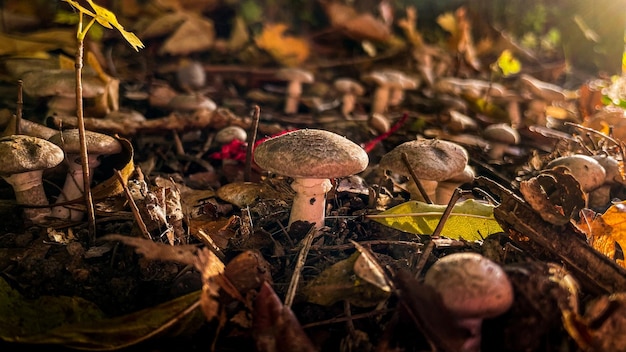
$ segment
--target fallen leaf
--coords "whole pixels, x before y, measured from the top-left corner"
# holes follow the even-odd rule
[[[493,215],[494,206],[470,199],[457,203],[454,207],[441,232],[442,236],[454,239],[464,239],[468,241],[476,241],[495,233],[503,231]],[[418,201],[408,201],[378,214],[367,216],[382,224],[406,232],[416,234],[432,234],[445,210],[446,205],[429,204]]]
[[[213,21],[209,20],[197,15],[187,17],[189,18],[179,26],[172,35],[168,37],[159,50],[159,54],[180,55],[187,55],[191,53],[199,52],[207,50],[213,46],[215,39],[215,30]]]
[[[254,39],[258,47],[268,52],[275,60],[284,65],[292,67],[300,65],[308,58],[310,50],[308,42],[301,38],[290,36],[284,34],[288,28],[287,24],[281,23],[269,24],[265,25],[262,33]]]
[[[304,287],[302,291],[307,301],[313,303],[325,306],[329,306],[341,301],[347,300],[352,304],[359,307],[370,307],[375,305],[388,298],[389,294],[366,280],[359,277],[355,276],[354,267],[357,260],[360,256],[360,252],[356,252],[348,258],[340,261],[327,268],[317,277],[311,281]]]
[[[268,282],[264,282],[257,297],[254,304],[252,333],[255,341],[256,351],[261,352],[287,352],[292,351],[309,352],[313,352],[317,350],[302,328],[296,317],[289,307],[284,306]]]
[[[538,175],[520,183],[520,191],[524,198],[541,217],[545,221],[555,225],[564,225],[585,206],[585,197],[581,188],[580,184],[572,174],[564,167],[555,167],[554,169],[544,170]]]

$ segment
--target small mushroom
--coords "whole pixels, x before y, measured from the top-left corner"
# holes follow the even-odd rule
[[[306,70],[297,68],[284,68],[279,70],[276,74],[277,78],[288,81],[284,111],[287,114],[294,114],[298,111],[298,107],[302,93],[302,83],[314,83],[314,75],[310,72]]]
[[[599,187],[605,182],[606,175],[606,171],[597,160],[590,156],[579,154],[575,154],[573,155],[563,156],[550,161],[546,166],[546,168],[551,169],[557,166],[565,166],[569,171],[580,184],[582,191],[587,194]]]
[[[11,185],[14,191],[17,204],[22,205],[48,205],[49,203],[42,184],[43,171],[56,166],[63,161],[63,151],[55,145],[41,138],[23,135],[13,135],[0,138],[0,176]],[[50,208],[25,208],[23,217],[34,223],[41,223],[50,213]]]
[[[506,312],[512,305],[514,300],[513,287],[508,277],[501,266],[477,253],[469,252],[451,254],[441,258],[425,273],[424,283],[434,288],[440,295],[444,306],[456,319],[457,326],[466,329],[469,334],[460,352],[478,352],[481,348],[481,337],[482,323],[484,319],[493,318]]]
[[[193,112],[200,109],[205,109],[209,111],[213,111],[216,110],[217,106],[215,102],[209,98],[201,94],[197,93],[184,93],[180,94],[177,94],[170,99],[167,105],[168,108],[176,111],[185,112]]]
[[[411,168],[422,184],[431,184],[431,191],[428,195],[430,199],[435,199],[435,191],[436,183],[449,179],[451,175],[457,175],[463,171],[468,162],[468,153],[463,147],[455,143],[447,141],[435,139],[419,139],[400,144],[382,157],[379,163],[379,168],[407,177],[411,177],[411,173],[407,170],[401,154],[406,153]],[[421,195],[415,192],[411,192],[411,199],[423,199]]]
[[[246,130],[239,126],[233,126],[228,126],[218,131],[215,136],[215,142],[222,144],[228,144],[234,140],[238,140],[242,142],[246,142],[247,138],[247,134]]]
[[[178,63],[178,67],[176,71],[176,76],[178,84],[184,91],[190,93],[198,90],[205,86],[206,82],[206,73],[202,65],[199,61],[186,58],[181,58]]]
[[[519,144],[520,140],[520,136],[516,129],[505,123],[495,123],[497,124],[492,124],[486,127],[483,132],[483,137],[489,141],[489,156],[491,160],[501,160],[510,147],[510,146]]]
[[[370,111],[371,114],[381,114],[385,113],[388,108],[391,88],[392,86],[391,77],[383,71],[373,71],[363,76],[362,79],[365,82],[374,82],[377,86],[374,92],[372,99]]]
[[[354,80],[349,78],[340,78],[334,81],[334,86],[337,91],[342,94],[342,99],[341,112],[344,117],[350,116],[355,107],[358,96],[361,96],[366,92],[361,84]]]
[[[388,104],[390,106],[397,106],[401,104],[404,100],[406,90],[414,90],[418,88],[419,82],[418,80],[407,75],[402,72],[394,70],[387,70],[385,73],[393,78],[394,83],[391,89]]]
[[[594,155],[593,158],[599,162],[599,163],[605,170],[606,175],[603,184],[589,193],[589,199],[588,206],[591,208],[606,206],[611,200],[611,194],[614,188],[614,187],[626,185],[626,181],[622,174],[620,162],[610,155]]]
[[[328,131],[313,129],[303,129],[290,132],[267,140],[257,146],[254,152],[254,160],[262,169],[293,178],[291,186],[296,193],[294,197],[289,221],[289,225],[298,220],[314,223],[317,228],[321,228],[324,224],[326,201],[326,194],[332,187],[329,179],[349,176],[363,171],[367,166],[369,161],[367,153],[359,146],[345,137]]]
[[[65,153],[65,159],[68,167],[68,171],[63,188],[56,202],[57,204],[70,200],[78,199],[83,195],[84,187],[84,180],[81,162],[79,133],[78,129],[70,129],[58,133],[49,138],[49,141],[62,148]],[[122,152],[122,145],[114,138],[104,134],[90,131],[86,131],[85,135],[87,146],[88,156],[89,174],[90,178],[93,177],[93,173],[95,168],[100,165],[100,158],[105,155],[116,154]],[[68,219],[72,221],[80,221],[84,215],[83,211],[68,208],[64,206],[55,206],[52,210],[52,216],[63,219]]]

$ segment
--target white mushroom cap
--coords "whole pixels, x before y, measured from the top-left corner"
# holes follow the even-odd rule
[[[301,129],[269,139],[257,146],[254,152],[254,160],[263,169],[283,175],[295,178],[312,178],[323,179],[334,178],[352,175],[361,172],[367,167],[369,160],[367,153],[358,145],[344,137],[329,131],[313,129]]]
[[[553,168],[557,166],[565,166],[580,184],[583,191],[587,193],[599,187],[604,183],[606,176],[606,172],[599,162],[590,156],[579,154],[573,154],[575,155],[564,156],[554,159],[546,165],[546,168]]]
[[[277,78],[287,81],[296,81],[304,83],[314,83],[314,75],[310,71],[298,68],[283,68],[278,70],[276,74]]]
[[[218,131],[215,136],[215,141],[220,144],[228,144],[234,140],[238,140],[244,142],[247,140],[247,134],[246,130],[239,126],[232,125],[234,126],[228,126]]]
[[[510,308],[513,302],[513,287],[504,270],[496,263],[477,253],[466,252],[464,253],[456,253],[440,258],[427,272],[424,279],[424,283],[433,287],[441,296],[445,307],[455,316],[461,318],[491,318],[504,313]]]
[[[463,171],[468,162],[468,153],[463,147],[455,143],[447,141],[435,139],[420,139],[402,143],[386,154],[380,159],[379,166],[383,169],[388,170],[407,177],[411,176],[402,159],[402,153],[406,153],[410,164],[417,177],[421,180],[443,181]]]

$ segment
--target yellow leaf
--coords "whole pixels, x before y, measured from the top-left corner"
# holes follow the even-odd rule
[[[441,27],[449,33],[453,34],[457,32],[457,25],[455,17],[451,12],[447,12],[443,14],[442,14],[437,17],[437,22],[439,25]]]
[[[145,46],[140,39],[134,34],[125,30],[123,26],[118,21],[115,15],[110,11],[105,8],[95,4],[92,0],[86,0],[94,10],[95,13],[92,12],[78,4],[76,1],[70,0],[63,0],[81,12],[94,18],[98,23],[104,27],[111,29],[114,27],[118,30],[129,44],[137,51]]]
[[[303,62],[308,58],[310,50],[308,43],[303,39],[291,36],[285,36],[284,33],[288,27],[284,23],[270,24],[265,26],[263,32],[254,39],[258,47],[266,51],[276,60],[280,63],[286,66],[297,66]]]
[[[520,61],[516,59],[513,55],[510,50],[507,49],[502,52],[497,61],[497,65],[500,69],[504,77],[507,77],[513,74],[519,73],[521,69],[521,65]]]
[[[471,241],[480,240],[489,235],[503,231],[493,215],[493,206],[475,201],[470,199],[456,204],[453,209],[443,228],[441,235],[450,238]],[[415,234],[432,234],[440,220],[447,205],[437,205],[416,201],[410,201],[401,204],[379,214],[367,216],[378,222],[398,230]]]
[[[588,243],[595,249],[609,258],[614,258],[615,252],[615,241],[613,238],[613,228],[605,220],[603,215],[599,215],[588,209],[581,210],[580,220],[576,223],[576,227],[586,235]],[[614,222],[616,213],[612,210],[608,209],[606,215],[610,222]]]

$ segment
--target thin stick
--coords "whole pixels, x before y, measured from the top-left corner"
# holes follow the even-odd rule
[[[257,104],[254,108],[253,120],[251,128],[249,132],[247,143],[247,148],[245,164],[244,173],[244,181],[248,182],[251,180],[252,166],[253,149],[256,142],[256,136],[258,132],[258,129],[260,117],[260,108]]]
[[[426,203],[431,204],[433,204],[432,200],[431,200],[423,186],[420,180],[415,173],[410,164],[407,153],[404,152],[400,155],[402,156],[402,160],[409,172],[414,183],[415,183],[424,199]]]
[[[23,82],[20,78],[17,83],[18,83],[17,100],[16,114],[15,129],[15,134],[21,134],[21,122],[23,114]]]
[[[79,133],[80,150],[82,171],[83,173],[84,199],[88,217],[89,241],[89,246],[95,245],[96,232],[95,217],[95,212],[90,184],[90,175],[86,137],[85,125],[84,120],[83,101],[82,72],[84,52],[84,40],[78,40],[75,61],[76,94],[77,116],[77,125]]]
[[[431,239],[424,249],[416,266],[415,275],[416,279],[420,275],[431,253],[434,248],[434,243],[433,238],[439,237],[440,234],[457,201],[460,197],[461,193],[458,187],[454,192],[435,229],[431,235]]]
[[[285,299],[284,304],[285,307],[290,307],[294,300],[297,287],[301,274],[301,272],[305,264],[307,256],[313,241],[313,239],[317,237],[318,232],[314,225],[310,229],[302,241],[302,247],[299,252],[294,270],[288,289]]]
[[[125,195],[129,203],[131,210],[136,221],[141,231],[146,239],[152,239],[146,225],[140,215],[139,210],[134,200],[120,171],[114,169],[116,177],[121,185],[123,189]]]

